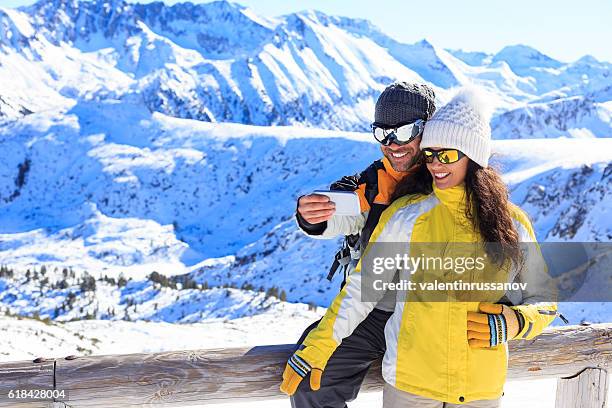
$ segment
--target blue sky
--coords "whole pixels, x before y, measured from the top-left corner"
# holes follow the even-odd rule
[[[612,38],[612,0],[584,0],[579,2],[567,0],[507,0],[503,2],[494,0],[439,0],[434,2],[403,0],[291,0],[240,0],[236,2],[251,8],[259,14],[267,16],[275,16],[306,9],[316,9],[329,14],[369,19],[385,32],[398,40],[411,43],[425,38],[436,45],[448,48],[496,52],[505,45],[522,44],[530,45],[555,58],[565,61],[574,60],[588,53],[600,59],[612,62],[612,48],[609,43]],[[34,0],[0,0],[1,5],[10,7],[32,4]],[[166,4],[175,4],[178,0],[166,0]],[[191,0],[197,4],[207,0]],[[144,4],[151,0],[138,0]]]

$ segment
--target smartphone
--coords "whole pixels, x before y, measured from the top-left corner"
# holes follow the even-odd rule
[[[330,200],[334,202],[336,206],[336,211],[334,215],[352,216],[359,215],[361,212],[359,198],[355,192],[351,191],[339,191],[321,190],[317,190],[313,193],[329,196]]]

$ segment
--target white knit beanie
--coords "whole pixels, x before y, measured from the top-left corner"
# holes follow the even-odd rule
[[[482,94],[473,88],[463,88],[458,93],[449,103],[438,109],[430,120],[426,122],[420,146],[421,149],[429,147],[452,148],[458,149],[482,167],[487,167],[491,149],[491,129],[489,124],[491,109],[491,105],[486,102]]]

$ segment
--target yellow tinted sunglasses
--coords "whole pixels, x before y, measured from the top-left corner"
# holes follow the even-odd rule
[[[426,163],[432,163],[434,158],[437,157],[438,161],[443,164],[449,164],[454,163],[460,160],[460,159],[466,155],[460,151],[456,149],[445,149],[435,150],[428,148],[422,150]]]

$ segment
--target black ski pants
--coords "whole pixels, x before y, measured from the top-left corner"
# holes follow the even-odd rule
[[[354,400],[357,396],[358,392],[370,366],[384,355],[386,348],[384,332],[385,325],[392,313],[375,308],[357,327],[351,335],[343,340],[340,346],[335,350],[327,364],[322,376],[321,387],[318,391],[312,391],[309,384],[310,380],[308,375],[300,384],[296,392],[291,398],[291,407],[296,408],[347,408],[346,402]],[[304,332],[297,343],[301,344],[306,336],[320,321],[317,321],[310,325]]]

